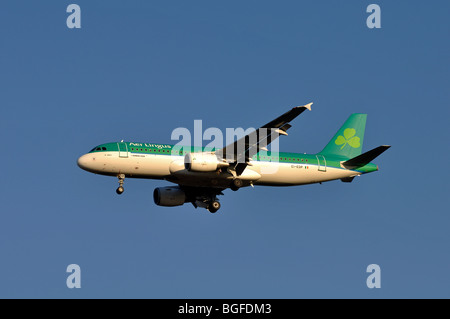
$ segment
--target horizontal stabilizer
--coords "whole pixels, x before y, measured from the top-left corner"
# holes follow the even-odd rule
[[[342,162],[342,165],[346,168],[351,169],[365,166],[369,163],[374,159],[380,155],[385,151],[391,147],[391,146],[387,145],[383,145],[376,148],[362,154],[344,162]]]

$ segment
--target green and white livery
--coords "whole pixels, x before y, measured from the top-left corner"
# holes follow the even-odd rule
[[[322,151],[316,154],[273,152],[268,151],[267,146],[281,135],[287,135],[286,131],[291,127],[289,123],[306,109],[311,110],[311,104],[296,107],[244,137],[221,149],[209,149],[198,147],[180,147],[176,145],[148,143],[122,142],[107,143],[94,147],[90,152],[78,158],[78,166],[83,169],[92,173],[118,177],[119,185],[116,191],[118,195],[124,192],[124,178],[158,179],[169,181],[177,185],[154,189],[154,201],[159,206],[179,206],[190,202],[196,207],[202,207],[214,213],[221,207],[217,197],[227,188],[236,191],[242,187],[261,185],[262,186],[291,186],[325,182],[339,179],[344,182],[350,182],[357,176],[379,170],[378,166],[370,162],[391,146],[383,145],[364,153],[362,151],[367,115],[355,113],[351,115]]]

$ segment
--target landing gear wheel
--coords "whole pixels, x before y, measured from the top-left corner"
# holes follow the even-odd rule
[[[241,179],[236,178],[236,179],[233,180],[230,187],[233,191],[236,191],[243,186],[243,183]]]
[[[119,195],[123,193],[124,191],[124,187],[123,187],[125,176],[125,174],[120,174],[117,176],[119,180],[119,186],[116,190],[116,193]]]
[[[209,205],[208,209],[210,212],[211,213],[215,213],[220,209],[221,205],[218,201],[214,201]]]

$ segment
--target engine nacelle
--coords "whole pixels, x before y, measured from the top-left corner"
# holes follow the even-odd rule
[[[215,154],[211,153],[201,152],[203,153],[192,153],[186,154],[184,161],[185,167],[188,171],[205,172],[212,172],[217,170],[220,168],[229,166],[229,164],[224,162],[220,162]]]
[[[153,195],[154,201],[156,205],[170,207],[183,205],[186,201],[186,195],[184,191],[178,187],[174,186],[170,186],[168,187],[163,187],[155,188]]]

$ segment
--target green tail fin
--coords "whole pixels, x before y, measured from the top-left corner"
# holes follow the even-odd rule
[[[361,154],[363,144],[367,114],[354,113],[350,116],[336,134],[319,154],[339,156],[350,159]]]

